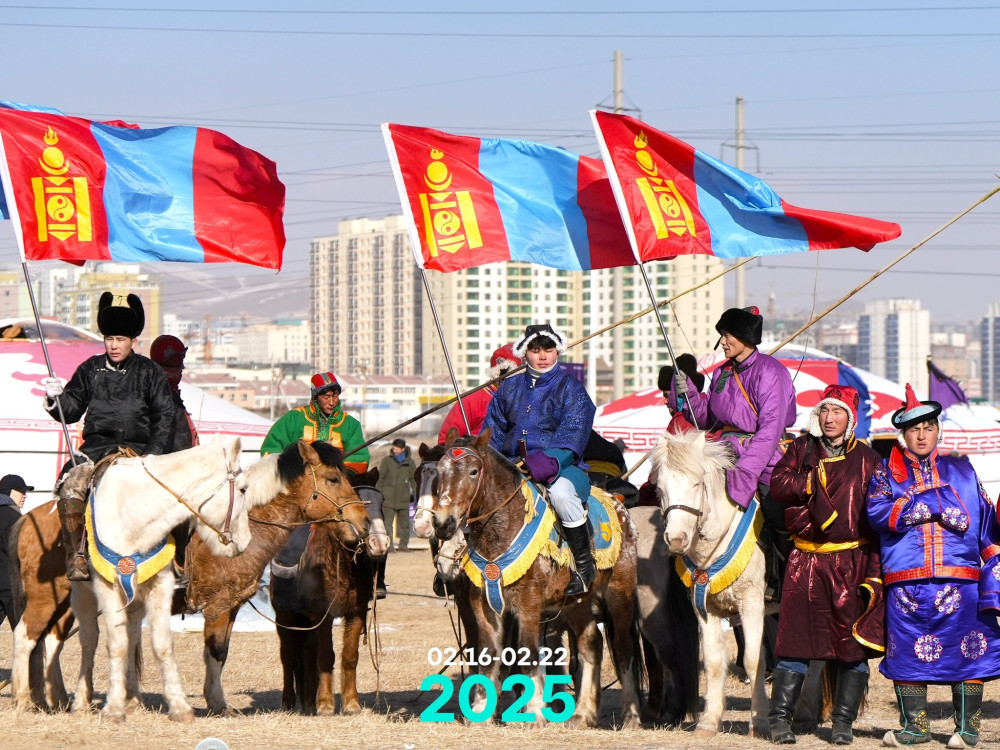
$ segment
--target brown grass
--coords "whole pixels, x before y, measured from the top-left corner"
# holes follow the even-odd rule
[[[678,732],[659,729],[617,730],[614,723],[620,695],[615,685],[604,691],[600,729],[574,731],[557,724],[539,728],[508,725],[433,724],[420,721],[420,714],[437,694],[418,690],[424,676],[438,671],[427,666],[427,649],[454,645],[449,609],[430,590],[432,568],[427,550],[391,554],[388,566],[389,597],[377,605],[382,650],[379,680],[364,645],[358,676],[360,698],[365,711],[358,716],[305,717],[280,711],[281,670],[278,655],[278,639],[274,633],[234,633],[224,681],[231,701],[244,715],[228,719],[207,716],[201,690],[203,675],[201,634],[175,634],[175,651],[187,691],[198,716],[193,724],[181,726],[168,721],[160,694],[160,676],[147,641],[143,685],[145,707],[129,716],[125,726],[103,725],[97,712],[86,715],[15,713],[11,707],[9,687],[0,692],[0,748],[175,748],[193,748],[205,737],[221,738],[233,750],[256,748],[382,748],[400,750],[456,748],[575,750],[579,748],[675,748],[768,747],[770,743],[746,737],[750,695],[746,687],[731,678],[724,734],[711,741],[695,740],[690,725]],[[876,674],[867,713],[858,720],[856,748],[878,748],[885,730],[896,726],[897,718],[888,681]],[[935,739],[945,741],[952,730],[950,696],[947,688],[932,688],[930,711]],[[989,746],[997,741],[998,704],[988,699],[984,710],[983,743]],[[68,688],[73,689],[80,650],[74,638],[67,646],[63,661]],[[6,624],[0,633],[0,681],[9,677],[11,634]],[[100,701],[108,683],[104,645],[99,649],[95,685]],[[800,736],[798,746],[827,748],[828,725],[814,735]],[[613,682],[609,659],[605,658],[604,685]],[[997,688],[989,685],[986,698],[993,698]],[[446,709],[459,713],[456,699]]]

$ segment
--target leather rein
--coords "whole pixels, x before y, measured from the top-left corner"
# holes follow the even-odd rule
[[[477,459],[480,464],[480,470],[475,489],[471,494],[469,504],[462,516],[462,520],[459,525],[468,524],[486,520],[513,500],[520,492],[522,488],[527,481],[527,477],[522,478],[513,491],[507,498],[495,507],[485,513],[471,518],[467,518],[471,510],[472,504],[479,494],[485,470],[485,462],[480,454],[467,447],[450,448],[439,461],[447,460],[455,462],[463,458],[470,457]]]

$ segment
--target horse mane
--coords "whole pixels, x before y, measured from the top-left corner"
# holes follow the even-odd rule
[[[291,484],[305,476],[306,466],[299,453],[297,441],[286,447],[280,454],[271,454],[254,463],[247,471],[248,482],[247,501],[249,507],[257,507],[271,501]],[[324,465],[334,467],[343,472],[344,468],[343,452],[338,448],[323,441],[313,441],[311,445]]]
[[[735,465],[735,457],[729,445],[724,442],[705,439],[704,444],[699,444],[699,437],[707,433],[696,430],[678,433],[666,432],[660,437],[652,457],[655,464],[663,466],[673,471],[682,473],[699,479],[703,477],[718,477]]]

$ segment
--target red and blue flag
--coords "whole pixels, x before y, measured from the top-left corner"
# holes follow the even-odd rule
[[[876,244],[897,238],[902,233],[898,224],[859,216],[796,207],[784,201],[766,182],[714,158],[676,138],[628,116],[597,111],[590,112],[619,207],[638,259],[643,262],[690,254],[703,254],[726,258],[747,257],[847,247],[869,250]]]
[[[283,219],[285,189],[278,177],[274,162],[216,131],[193,127],[142,129],[119,122],[101,124],[50,110],[0,103],[0,175],[8,209],[25,260],[63,260],[76,263],[88,260],[210,262],[241,262],[280,270],[285,242]]]
[[[567,270],[588,270],[635,264],[604,166],[599,160],[577,155],[556,147],[524,141],[460,136],[426,128],[383,123],[383,132],[403,208],[411,227],[413,249],[418,266],[448,272],[499,261],[522,261]]]

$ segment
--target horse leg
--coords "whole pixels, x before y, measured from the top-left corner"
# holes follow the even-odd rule
[[[333,643],[333,617],[327,613],[314,634],[314,641],[316,645],[315,653],[316,657],[309,666],[314,676],[318,671],[318,682],[315,693],[316,713],[322,715],[333,715],[335,711],[335,699],[333,685],[333,674],[336,658]]]
[[[63,711],[70,707],[70,703],[63,678],[60,659],[63,646],[65,642],[62,633],[53,628],[45,637],[42,643],[43,649],[43,661],[45,692],[46,701],[51,711]]]
[[[282,691],[281,706],[283,710],[294,712],[296,708],[295,676],[297,669],[297,662],[301,658],[303,635],[300,631],[290,630],[286,626],[295,624],[290,616],[283,610],[276,610],[276,629],[279,640],[279,653],[282,666]]]
[[[29,708],[36,705],[32,698],[31,681],[31,667],[32,655],[37,645],[40,634],[33,632],[29,632],[27,616],[23,616],[14,631],[11,676],[13,701],[16,708],[21,709]]]
[[[98,602],[92,585],[86,582],[80,582],[72,586],[71,603],[78,622],[78,635],[81,651],[80,669],[71,710],[75,712],[90,711],[93,695],[93,678],[94,660],[99,639],[98,614]]]
[[[641,726],[639,687],[640,669],[638,661],[640,655],[636,649],[639,640],[638,627],[633,618],[634,606],[631,590],[626,590],[624,594],[620,594],[613,589],[609,589],[606,606],[610,614],[613,636],[611,640],[612,655],[616,671],[621,687],[621,700],[620,707],[624,728],[637,728]],[[599,683],[600,671],[596,676]]]
[[[194,712],[186,697],[173,651],[173,638],[170,628],[170,614],[173,596],[173,587],[174,579],[171,567],[169,567],[159,573],[149,582],[150,588],[146,597],[145,605],[152,649],[160,667],[163,683],[163,693],[169,709],[169,720],[182,723],[189,723],[194,721]],[[136,632],[141,621],[141,609],[129,615],[137,621]],[[130,643],[129,656],[134,645]]]
[[[504,634],[502,618],[486,605],[479,589],[472,588],[470,604],[476,620],[479,638],[477,648],[485,651],[493,658],[489,667],[480,667],[478,672],[486,676],[495,686],[500,684],[499,677],[501,664],[500,657]],[[485,712],[487,705],[485,690],[476,684],[472,693],[472,712],[478,714]],[[540,697],[540,681],[536,676],[535,698]],[[537,637],[532,647],[537,657]],[[536,721],[541,718],[539,705]]]
[[[129,633],[129,655],[126,672],[126,711],[131,713],[141,706],[141,690],[139,682],[142,662],[141,645],[141,637],[142,613],[137,616],[130,615],[128,619]]]
[[[110,585],[102,580],[97,580],[92,583],[74,583],[73,601],[75,610],[79,599],[86,597],[77,597],[77,591],[91,586],[100,587],[101,591],[97,592],[98,606],[103,616],[106,628],[109,669],[109,687],[104,708],[102,710],[102,717],[112,723],[124,723],[126,716],[125,696],[126,668],[129,648],[127,614],[120,598]],[[80,686],[84,685],[85,678],[81,667]],[[82,622],[85,615],[77,610],[78,616]]]
[[[361,711],[361,706],[358,698],[357,685],[357,667],[359,659],[359,643],[365,624],[365,615],[363,610],[351,616],[345,616],[343,641],[341,658],[342,662],[341,670],[341,690],[342,712],[346,714],[353,714]]]
[[[600,680],[603,646],[602,635],[595,620],[592,616],[588,605],[585,609],[581,608],[571,616],[566,616],[567,624],[576,636],[576,651],[579,662],[579,672],[576,687],[576,709],[566,725],[573,728],[590,727],[597,726],[600,696]],[[541,694],[536,692],[535,698],[540,698]],[[541,704],[536,710],[541,712]]]
[[[724,693],[726,662],[721,634],[721,619],[710,612],[706,620],[702,624],[703,659],[706,676],[706,685],[705,706],[699,719],[695,733],[696,737],[714,737],[721,727],[725,697]]]
[[[210,712],[234,716],[237,712],[228,704],[222,684],[222,674],[228,654],[228,650],[233,626],[239,608],[238,606],[231,609],[210,622],[206,620],[203,631],[204,646],[203,657],[206,667],[206,673],[204,685],[204,695]]]
[[[747,675],[752,687],[751,702],[750,735],[762,738],[769,739],[770,735],[767,723],[768,701],[765,689],[765,671],[763,667],[763,639],[764,617],[763,593],[753,590],[745,594],[740,604],[740,614],[743,624],[746,641],[746,652],[744,657]]]

